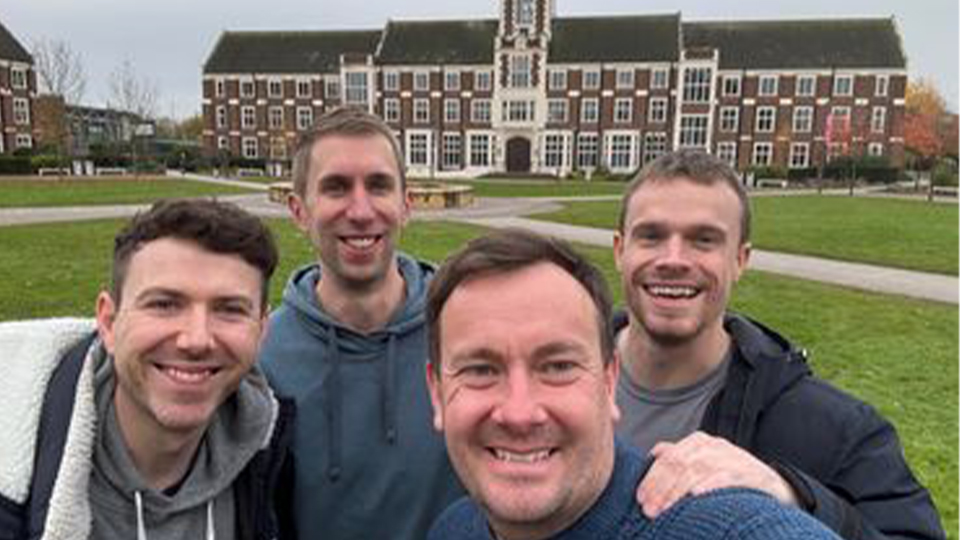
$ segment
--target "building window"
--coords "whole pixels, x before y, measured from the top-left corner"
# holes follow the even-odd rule
[[[281,98],[283,94],[282,81],[275,79],[269,79],[267,85],[268,93],[268,97],[273,98]]]
[[[556,168],[563,167],[565,162],[566,146],[566,136],[559,134],[547,134],[545,138],[543,162],[543,166]]]
[[[399,72],[395,71],[384,71],[383,74],[383,87],[385,91],[398,91],[400,86],[399,81],[400,77]]]
[[[633,69],[618,69],[616,72],[616,88],[621,89],[633,89],[635,85],[635,73]]]
[[[216,107],[216,128],[221,129],[227,128],[227,111],[226,107],[221,105]]]
[[[583,89],[595,90],[600,88],[600,69],[589,69],[583,71]]]
[[[833,96],[851,96],[853,92],[853,75],[836,75],[834,79]]]
[[[296,81],[296,97],[301,98],[310,98],[312,95],[312,82],[308,79],[301,79]]]
[[[475,90],[480,91],[487,91],[491,90],[492,84],[492,75],[490,71],[479,71],[475,73]]]
[[[775,75],[761,75],[759,78],[759,83],[758,96],[776,96],[778,92],[778,77]]]
[[[444,82],[444,86],[445,90],[450,91],[459,91],[461,87],[461,76],[459,71],[449,71],[445,73]]]
[[[789,164],[790,168],[805,168],[809,166],[810,151],[810,147],[809,143],[803,142],[793,142],[790,147],[790,153]]]
[[[712,68],[688,68],[684,73],[684,82],[683,97],[685,102],[692,103],[705,103],[709,102]]]
[[[33,144],[33,140],[30,134],[16,134],[15,143],[16,148],[32,148]]]
[[[658,68],[651,71],[651,80],[650,89],[666,89],[668,86],[668,70],[665,68]]]
[[[429,99],[423,98],[419,98],[413,100],[413,121],[416,123],[428,123],[430,120],[430,104]]]
[[[503,119],[506,122],[525,122],[534,120],[534,102],[526,100],[511,100],[504,102]]]
[[[460,120],[460,99],[446,99],[444,102],[444,123],[458,123]]]
[[[735,132],[738,130],[739,122],[739,107],[721,107],[719,113],[720,117],[719,128],[720,132]]]
[[[598,165],[599,139],[597,133],[579,133],[577,141],[577,165],[579,169],[590,168],[594,168]]]
[[[214,82],[214,91],[215,97],[225,97],[225,81],[222,79],[216,79]]]
[[[413,91],[429,91],[429,73],[425,71],[418,71],[413,73]]]
[[[312,126],[313,122],[313,111],[312,107],[306,106],[297,107],[296,113],[297,121],[297,129],[301,131],[309,130]]]
[[[581,100],[581,123],[594,123],[598,122],[599,116],[599,103],[597,98],[587,98]]]
[[[609,136],[608,153],[608,163],[611,170],[627,170],[633,168],[634,141],[635,139],[632,134],[614,134]]]
[[[762,133],[770,133],[774,131],[776,122],[776,107],[757,107],[755,131]]]
[[[883,133],[885,130],[886,108],[881,106],[873,107],[871,117],[871,131],[875,133]]]
[[[527,28],[534,26],[535,9],[534,0],[519,0],[517,8],[516,23],[518,27]]]
[[[806,133],[812,131],[813,119],[813,107],[807,106],[800,106],[793,109],[792,131],[796,133]]]
[[[241,127],[244,129],[251,129],[256,128],[256,122],[255,107],[251,106],[245,106],[241,108]]]
[[[769,142],[759,142],[754,144],[752,165],[757,166],[769,166],[772,162],[773,144]]]
[[[462,139],[460,133],[444,133],[442,137],[441,166],[444,169],[460,169],[462,165]]]
[[[255,96],[255,83],[251,80],[244,80],[240,82],[240,96],[244,98],[251,98]]]
[[[667,137],[665,133],[659,132],[650,132],[645,135],[644,141],[643,160],[645,164],[657,158],[666,153],[667,149]]]
[[[470,165],[477,167],[486,167],[490,165],[490,158],[491,136],[488,134],[469,134],[470,161]]]
[[[242,154],[244,158],[250,159],[254,159],[258,157],[258,143],[257,138],[253,137],[244,137],[242,140]]]
[[[328,99],[339,99],[340,95],[340,83],[338,79],[333,77],[325,79],[325,97]]]
[[[884,148],[883,143],[873,142],[868,145],[868,155],[874,157],[879,157],[884,155]]]
[[[648,113],[648,123],[661,123],[666,122],[667,116],[667,103],[668,99],[665,97],[656,97],[650,99],[650,107]]]
[[[679,146],[682,148],[705,148],[707,141],[707,129],[708,119],[707,115],[683,115],[680,120],[680,131]]]
[[[723,79],[723,96],[739,96],[741,92],[741,78],[738,76],[725,76]]]
[[[547,121],[553,123],[566,123],[568,115],[568,103],[567,99],[549,99],[547,105]]]
[[[368,77],[366,72],[347,72],[345,75],[345,83],[344,104],[357,105],[366,107],[368,100]]]
[[[815,87],[816,77],[812,75],[802,75],[797,77],[796,82],[796,96],[801,97],[807,97],[814,96],[815,92]]]
[[[218,150],[225,150],[223,151],[229,150],[228,138],[224,136],[219,136],[217,139],[217,146]]]
[[[632,121],[633,102],[632,98],[617,98],[614,103],[614,122],[619,123],[628,123]]]
[[[384,100],[384,120],[388,122],[400,122],[400,101],[396,98],[388,98]]]
[[[273,137],[270,141],[270,154],[273,159],[286,159],[287,155],[287,149],[284,137]]]
[[[565,90],[567,87],[567,71],[564,69],[551,69],[549,72],[549,90]]]
[[[875,82],[875,95],[878,97],[886,97],[888,94],[889,84],[889,80],[888,76],[884,75],[877,75]]]
[[[414,165],[425,166],[430,164],[429,159],[429,133],[408,133],[409,148],[408,159],[410,165]]]
[[[283,106],[272,106],[269,108],[268,119],[268,124],[270,129],[283,129]]]
[[[473,99],[471,106],[471,118],[474,123],[489,123],[492,117],[491,110],[491,101],[488,99]]]
[[[524,55],[514,55],[510,57],[510,87],[515,88],[528,88],[531,84],[531,60],[530,56]]]
[[[717,158],[726,163],[735,169],[737,165],[737,143],[732,141],[724,141],[722,142],[718,142],[717,147]]]
[[[850,115],[850,108],[846,106],[836,106],[831,109],[830,114],[834,122],[848,122]]]

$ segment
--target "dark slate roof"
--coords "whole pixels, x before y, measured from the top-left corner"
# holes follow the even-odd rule
[[[9,30],[0,23],[0,59],[16,61],[33,64],[32,56],[29,53],[18,41]]]
[[[387,25],[378,58],[379,62],[384,65],[463,64],[492,64],[495,41],[498,28],[498,21],[494,19],[472,20],[418,21],[390,21]]]
[[[319,73],[337,71],[340,65],[340,55],[346,53],[374,54],[381,35],[380,30],[356,30],[350,31],[254,32],[243,32],[227,31],[222,34],[204,65],[204,73]]]
[[[720,51],[720,69],[803,69],[826,68],[905,68],[906,62],[898,32],[892,18],[854,19],[690,22],[683,24],[684,47],[717,47]]]
[[[638,61],[677,61],[679,54],[680,13],[664,15],[554,18],[548,59],[552,63]]]

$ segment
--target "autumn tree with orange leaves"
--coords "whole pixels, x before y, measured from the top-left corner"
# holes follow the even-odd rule
[[[904,134],[905,146],[915,157],[914,167],[925,170],[930,169],[945,152],[945,144],[946,134],[942,128],[946,112],[945,101],[931,81],[926,79],[920,79],[909,83],[907,88],[904,124]]]

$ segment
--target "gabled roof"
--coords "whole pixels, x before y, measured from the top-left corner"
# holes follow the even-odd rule
[[[0,59],[16,61],[33,64],[32,56],[29,53],[19,42],[7,28],[0,22]]]
[[[676,61],[679,57],[680,14],[667,15],[554,18],[548,59],[552,63],[593,62],[659,62]]]
[[[381,37],[380,30],[358,30],[354,31],[252,32],[223,32],[204,65],[204,73],[321,73],[337,71],[340,66],[340,55],[350,53],[373,54]]]
[[[683,39],[685,47],[714,47],[720,50],[720,69],[804,69],[827,68],[905,68],[906,62],[898,32],[892,18],[855,19],[829,19],[807,20],[696,22],[683,23]]]
[[[467,64],[492,64],[495,40],[499,22],[494,19],[473,20],[421,21],[392,21],[388,22],[378,57],[379,62],[384,65]]]

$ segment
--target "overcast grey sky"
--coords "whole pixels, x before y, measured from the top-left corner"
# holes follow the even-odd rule
[[[380,28],[388,19],[496,17],[498,0],[405,0],[401,1],[261,0],[257,2],[230,0],[6,0],[0,6],[0,21],[27,47],[37,39],[62,39],[81,55],[89,78],[84,102],[101,106],[108,98],[108,76],[126,59],[131,60],[140,74],[155,81],[160,90],[159,115],[182,117],[200,111],[200,68],[223,30],[310,30]],[[855,16],[896,17],[907,56],[910,76],[932,78],[954,112],[958,103],[958,61],[960,17],[957,0],[810,0],[786,2],[775,0],[556,0],[558,15],[682,13],[683,20],[799,18]]]

